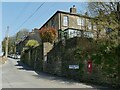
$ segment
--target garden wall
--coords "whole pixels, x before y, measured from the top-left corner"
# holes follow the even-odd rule
[[[113,50],[107,52],[106,50],[107,46],[98,44],[94,41],[92,39],[82,38],[74,38],[66,40],[64,44],[61,41],[55,45],[54,46],[47,54],[47,58],[45,62],[45,64],[43,64],[43,51],[42,46],[35,48],[34,49],[25,51],[22,56],[21,61],[27,64],[37,70],[42,71],[43,71],[43,67],[45,67],[44,72],[51,73],[49,74],[54,74],[59,76],[63,76],[65,77],[74,79],[85,82],[89,82],[101,84],[106,84],[120,87],[120,83],[118,70],[119,70],[118,58],[117,54],[118,50],[119,49],[113,48]],[[88,71],[88,65],[87,63],[90,58],[92,62],[92,71],[90,74]],[[79,69],[69,69],[69,65],[79,65]],[[117,53],[116,51],[117,49]],[[30,56],[29,54],[30,52]]]
[[[74,79],[86,82],[89,82],[101,84],[106,85],[104,84],[116,86],[120,86],[118,78],[119,78],[118,67],[118,62],[116,53],[115,49],[110,52],[106,53],[105,52],[105,48],[107,48],[107,46],[95,44],[97,43],[91,39],[83,38],[71,38],[73,39],[66,40],[65,44],[63,46],[62,42],[60,42],[56,45],[54,47],[48,54],[47,57],[46,72],[53,74],[55,74],[61,76],[65,76],[65,77]],[[87,63],[90,58],[92,61],[92,71],[90,74],[88,71],[88,65]],[[69,69],[69,65],[79,65],[79,69]]]
[[[43,52],[42,54],[43,51],[42,46],[40,46],[32,49],[28,49],[23,52],[21,56],[21,61],[34,69],[39,71],[43,71]]]

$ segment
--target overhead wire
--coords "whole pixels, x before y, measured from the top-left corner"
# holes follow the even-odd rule
[[[21,10],[16,18],[15,18],[14,22],[17,22],[20,17],[23,15],[24,12],[23,11],[25,11],[28,7],[30,5],[28,3],[27,4],[25,4],[25,6]],[[14,25],[14,23],[11,25],[12,26]],[[16,24],[16,23],[15,24]]]
[[[46,3],[44,2],[31,14],[19,27],[18,28],[18,29],[22,27],[34,14]]]
[[[43,10],[45,11],[41,12],[45,14],[47,9],[47,14],[49,11],[50,10],[57,4],[53,3],[50,7],[52,8],[47,8]],[[34,19],[36,18],[36,21],[39,20],[36,16]],[[43,22],[45,23],[48,19],[47,19]],[[31,21],[31,23],[32,23],[32,22]],[[42,23],[42,25],[43,25],[43,24]]]

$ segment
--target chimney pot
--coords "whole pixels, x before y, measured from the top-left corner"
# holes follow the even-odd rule
[[[73,7],[70,8],[70,13],[75,14],[77,13],[77,10],[74,4]]]

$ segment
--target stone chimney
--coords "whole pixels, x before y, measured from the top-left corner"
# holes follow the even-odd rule
[[[77,13],[77,10],[74,4],[73,7],[70,8],[70,13],[75,14]]]

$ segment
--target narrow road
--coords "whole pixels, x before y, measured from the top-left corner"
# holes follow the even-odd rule
[[[100,87],[92,85],[88,85],[81,83],[75,82],[71,80],[63,79],[65,78],[58,77],[43,73],[39,73],[39,74],[28,67],[22,64],[20,64],[19,60],[11,59],[9,58],[7,62],[3,65],[2,66],[2,88],[100,88]]]

